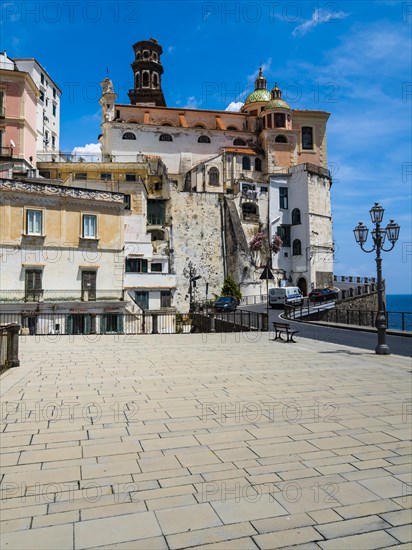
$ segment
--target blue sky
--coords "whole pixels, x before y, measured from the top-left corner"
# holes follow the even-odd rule
[[[328,158],[333,176],[332,203],[336,249],[335,274],[374,276],[375,270],[374,255],[361,252],[353,237],[352,229],[360,220],[370,226],[369,209],[378,200],[385,209],[384,223],[394,218],[401,226],[401,236],[393,252],[384,255],[383,267],[388,293],[412,293],[412,268],[411,200],[412,196],[411,131],[412,79],[411,45],[412,3],[395,1],[293,2],[270,1],[204,2],[129,2],[130,1],[77,2],[3,2],[0,8],[0,50],[7,50],[10,57],[36,57],[62,89],[61,149],[66,151],[95,142],[100,131],[99,82],[109,73],[121,102],[128,103],[127,91],[132,85],[133,42],[155,37],[163,46],[163,88],[168,106],[197,107],[209,109],[224,109],[243,100],[252,87],[260,63],[271,87],[276,80],[284,92],[284,97],[293,108],[326,110],[331,113],[328,125]]]

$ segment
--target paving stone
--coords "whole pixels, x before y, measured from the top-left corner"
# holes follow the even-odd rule
[[[256,520],[259,519],[273,517],[287,514],[286,510],[275,500],[269,495],[263,495],[258,500],[254,502],[249,499],[249,501],[243,499],[239,501],[233,500],[211,502],[211,505],[224,523],[225,524]]]
[[[342,517],[333,510],[331,509],[324,509],[326,510],[321,510],[309,512],[309,516],[313,519],[316,524],[324,524],[343,520]]]
[[[160,537],[147,538],[140,540],[135,540],[122,543],[99,546],[98,550],[159,550],[169,550],[169,547],[167,543],[165,537]]]
[[[23,530],[30,529],[31,523],[31,517],[24,517],[26,518],[13,519],[6,521],[0,521],[0,532],[1,534],[13,531],[18,531]]]
[[[194,530],[217,526],[222,524],[221,520],[209,504],[198,504],[191,506],[184,506],[176,508],[157,510],[155,513],[162,530],[163,534],[167,535],[184,532],[190,530]]]
[[[401,506],[395,502],[388,499],[378,500],[371,502],[358,503],[353,505],[343,506],[336,509],[336,510],[344,519],[348,519],[376,514],[380,514],[386,512],[395,511],[400,510]]]
[[[41,550],[70,550],[74,550],[73,539],[73,524],[65,524],[56,526],[6,533],[2,534],[2,548],[13,548],[20,549]]]
[[[399,542],[403,543],[407,543],[412,542],[412,526],[410,523],[409,525],[405,525],[399,526],[389,529],[387,529],[387,533],[396,538]]]
[[[279,531],[284,531],[301,527],[311,526],[317,522],[307,514],[304,513],[298,514],[283,516],[272,518],[254,520],[251,522],[254,528],[261,534]]]
[[[242,538],[229,541],[215,543],[198,546],[197,545],[196,550],[257,550],[258,548],[250,536],[246,538]]]
[[[384,531],[375,531],[373,532],[339,538],[326,541],[317,541],[320,547],[325,550],[331,550],[351,548],[358,550],[374,550],[377,548],[384,548],[396,544],[396,539],[395,539]]]
[[[261,550],[268,550],[290,546],[292,546],[309,543],[309,542],[323,540],[323,537],[312,527],[304,527],[299,528],[258,535],[253,537],[254,540]]]
[[[316,529],[323,535],[325,539],[339,538],[355,534],[359,534],[367,532],[387,529],[390,525],[378,516],[373,515],[371,516],[344,521],[339,521],[322,525],[317,525]]]
[[[385,513],[381,513],[380,516],[381,518],[389,523],[393,526],[399,526],[409,524],[411,521],[411,514],[412,514],[411,510],[402,510],[398,511]]]
[[[225,547],[228,541],[232,541],[256,534],[256,530],[247,522],[230,525],[218,526],[211,528],[191,531],[167,536],[167,540],[169,545],[172,550],[178,550],[190,547],[214,543],[219,543],[221,547]]]
[[[75,511],[64,512],[62,513],[50,514],[42,516],[37,516],[33,518],[32,527],[33,529],[37,528],[50,526],[64,524],[72,523],[80,521],[80,516],[79,511],[75,510]]]

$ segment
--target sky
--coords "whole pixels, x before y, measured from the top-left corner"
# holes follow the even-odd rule
[[[411,230],[412,166],[411,152],[412,78],[411,44],[412,32],[412,2],[384,0],[327,2],[251,1],[99,1],[15,1],[0,3],[0,49],[12,57],[36,57],[61,89],[61,151],[70,151],[79,146],[95,150],[100,128],[100,81],[108,75],[113,80],[119,103],[130,103],[126,93],[132,86],[133,42],[154,37],[163,47],[162,63],[164,68],[162,86],[168,106],[210,109],[239,109],[246,96],[253,89],[259,66],[263,67],[269,90],[276,81],[292,108],[324,110],[331,113],[328,123],[328,164],[333,177],[332,204],[336,275],[376,276],[375,254],[362,252],[354,239],[352,230],[360,220],[372,229],[369,211],[376,201],[385,208],[384,225],[393,219],[401,226],[400,238],[392,252],[383,255],[383,270],[388,294],[412,294],[412,234]]]

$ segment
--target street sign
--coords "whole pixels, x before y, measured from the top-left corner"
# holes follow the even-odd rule
[[[274,279],[274,277],[269,267],[266,266],[263,271],[260,277],[260,280],[263,280]]]

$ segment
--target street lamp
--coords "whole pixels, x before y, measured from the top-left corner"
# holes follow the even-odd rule
[[[381,251],[388,252],[394,248],[395,244],[399,237],[400,230],[400,226],[392,220],[385,228],[381,228],[381,223],[383,219],[384,209],[376,202],[370,211],[372,223],[376,225],[372,232],[372,237],[374,245],[371,250],[366,250],[363,245],[366,243],[369,229],[361,221],[353,230],[356,241],[364,252],[370,253],[376,251],[377,282],[378,288],[378,311],[375,322],[378,333],[378,344],[375,349],[375,354],[390,355],[390,350],[386,343],[386,335],[387,323],[383,295],[382,270],[381,264],[382,262],[381,255]],[[391,243],[391,247],[387,249],[383,248],[386,238]]]

